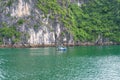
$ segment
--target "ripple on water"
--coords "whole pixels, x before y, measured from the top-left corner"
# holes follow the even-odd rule
[[[0,57],[0,80],[120,80],[120,74],[119,76],[120,70],[120,57],[118,53],[120,53],[120,51],[119,46],[117,50],[116,49],[115,51],[116,47],[114,49],[111,47],[107,49],[107,47],[103,48],[102,47],[99,49],[95,47],[79,47],[75,48],[69,48],[68,51],[67,51],[63,53],[55,51],[55,48],[50,48],[24,49],[9,49],[9,51],[5,50],[5,54],[1,54]]]

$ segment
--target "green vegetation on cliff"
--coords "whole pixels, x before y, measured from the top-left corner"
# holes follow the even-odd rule
[[[20,37],[21,33],[17,31],[15,27],[14,26],[8,27],[9,26],[5,23],[2,23],[2,26],[4,27],[0,28],[0,44],[4,44],[2,43],[6,44],[11,43],[13,44],[20,41]]]
[[[74,37],[77,41],[78,40],[85,42],[88,41],[92,42],[99,41],[101,38],[103,42],[104,41],[107,41],[120,42],[120,35],[119,37],[120,31],[120,0],[91,0],[84,4],[80,7],[75,3],[70,3],[70,1],[68,0],[38,0],[38,2],[37,7],[41,10],[42,10],[44,14],[51,14],[51,19],[55,20],[57,18],[59,22],[59,23],[63,24]]]
[[[69,32],[74,35],[76,34],[74,34],[77,29],[76,24],[76,20],[75,20],[73,12],[71,11],[69,7],[70,5],[70,1],[68,0],[57,0],[59,1],[55,0],[38,0],[37,8],[38,7],[42,12],[43,10],[43,13],[47,15],[48,14],[50,14],[50,18],[55,21],[59,21],[57,22],[62,23],[60,24],[65,26],[63,27],[66,27],[68,32]]]
[[[120,42],[120,35],[119,37],[120,31],[119,33],[120,27],[120,4],[119,0],[111,0],[113,1],[107,0],[93,0],[89,1],[86,5],[85,3],[81,8],[83,12],[82,11],[83,16],[81,18],[81,16],[75,17],[77,18],[79,17],[80,19],[80,21],[76,23],[80,23],[79,24],[78,26],[84,30],[86,33],[87,31],[87,35],[88,33],[91,40],[97,39],[98,35],[99,36],[104,40],[105,39],[109,39],[110,41],[119,42]],[[75,12],[74,10],[73,12]]]

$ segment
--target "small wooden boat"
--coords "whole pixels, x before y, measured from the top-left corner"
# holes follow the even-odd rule
[[[61,46],[56,49],[59,51],[66,51],[68,49],[65,47],[61,47]]]

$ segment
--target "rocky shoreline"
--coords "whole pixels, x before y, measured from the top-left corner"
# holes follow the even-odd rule
[[[10,45],[0,45],[0,48],[32,48],[45,47],[56,47],[56,45],[54,44],[42,44],[44,45],[38,44],[39,45],[31,44],[12,44]],[[99,44],[89,42],[86,42],[82,43],[76,43],[68,44],[64,44],[64,46],[100,46],[113,45],[120,45],[120,43],[107,42],[103,43],[99,43]]]

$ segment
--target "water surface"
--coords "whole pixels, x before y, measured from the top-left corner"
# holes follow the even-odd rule
[[[68,51],[60,52],[62,51],[56,51],[56,48],[52,47],[48,48],[31,48],[21,49],[23,48],[14,49],[10,48],[0,49],[0,80],[120,80],[120,46],[87,46],[89,47],[84,46],[82,47],[70,47],[66,50]]]

